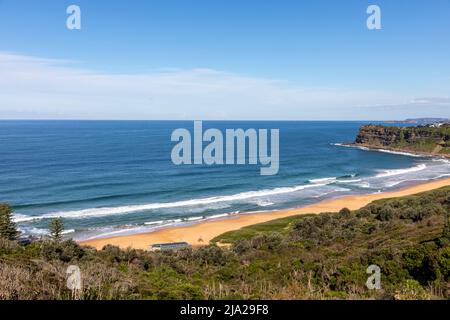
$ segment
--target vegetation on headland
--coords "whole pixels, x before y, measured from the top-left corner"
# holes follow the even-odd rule
[[[366,125],[361,127],[356,139],[355,144],[375,148],[382,148],[407,151],[412,152],[425,153],[437,155],[450,156],[450,124],[443,124],[439,126],[435,126],[399,127],[394,126]]]
[[[66,286],[66,270],[69,265],[78,265],[82,274],[83,288],[79,296],[83,299],[330,299],[449,299],[450,292],[450,186],[416,195],[376,201],[361,209],[354,211],[344,209],[336,213],[291,217],[249,227],[217,237],[216,241],[232,243],[230,247],[223,248],[213,245],[170,252],[148,252],[131,249],[123,250],[109,245],[99,251],[92,248],[82,247],[73,241],[50,240],[37,242],[24,246],[8,239],[9,230],[0,241],[0,299],[69,299],[73,296]],[[381,268],[381,290],[369,290],[365,285],[368,276],[367,267],[374,264]],[[0,212],[0,221],[8,221],[9,206],[3,205]]]
[[[426,118],[410,118],[403,120],[398,120],[384,121],[387,123],[392,123],[397,124],[401,123],[403,124],[420,125],[424,126],[429,125],[433,125],[437,123],[445,124],[446,123],[450,123],[450,119],[446,118],[424,117]]]

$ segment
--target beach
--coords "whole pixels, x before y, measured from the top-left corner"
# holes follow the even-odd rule
[[[174,121],[67,121],[32,122],[14,121],[0,124],[0,135],[12,136],[3,145],[10,155],[0,155],[3,168],[0,189],[3,201],[12,205],[17,226],[24,234],[39,237],[47,235],[50,221],[55,218],[64,218],[65,237],[80,241],[98,238],[108,238],[153,232],[162,228],[178,228],[210,221],[226,220],[230,224],[245,221],[239,216],[265,212],[269,216],[276,211],[302,207],[343,196],[392,191],[400,187],[447,177],[450,170],[450,160],[442,157],[433,157],[388,150],[370,150],[366,148],[344,147],[342,142],[352,141],[361,126],[367,125],[367,122],[322,121],[318,122],[299,121],[289,122],[204,122],[205,128],[215,127],[223,133],[229,128],[257,129],[276,128],[285,133],[279,139],[284,147],[280,149],[280,170],[277,175],[261,176],[261,165],[173,165],[171,158],[172,144],[166,141],[173,131],[189,123]],[[30,141],[26,149],[21,147],[21,138]],[[58,157],[50,157],[49,149],[58,151]],[[53,174],[53,168],[57,168],[57,174]]]
[[[361,195],[355,195],[345,196],[320,202],[307,206],[291,209],[260,213],[253,213],[239,214],[228,218],[205,221],[190,225],[169,227],[146,233],[114,237],[93,239],[79,242],[83,245],[87,245],[100,249],[109,244],[123,248],[148,249],[149,246],[156,243],[177,242],[184,241],[194,246],[206,245],[214,238],[226,232],[239,229],[251,225],[266,222],[271,220],[295,215],[308,214],[317,214],[323,212],[336,212],[345,207],[354,210],[358,209],[376,200],[410,195],[435,189],[450,185],[450,178],[447,178],[414,185],[395,191],[380,193]]]

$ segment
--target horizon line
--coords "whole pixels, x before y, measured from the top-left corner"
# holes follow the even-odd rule
[[[78,118],[70,119],[65,118],[59,119],[31,119],[23,118],[25,119],[7,118],[4,119],[0,118],[0,121],[87,121],[123,121],[136,122],[141,121],[180,122],[202,121],[219,122],[223,122],[227,121],[232,122],[243,122],[247,121],[258,122],[315,122],[329,121],[338,122],[366,122],[370,121],[383,122],[402,122],[407,120],[424,119],[430,119],[434,118],[438,119],[449,119],[445,117],[420,117],[418,118],[396,119],[352,119],[354,120],[346,119],[76,119]]]

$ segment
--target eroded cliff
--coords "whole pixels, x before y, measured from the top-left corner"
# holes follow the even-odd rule
[[[403,127],[372,125],[366,125],[361,127],[354,144],[374,148],[384,148],[394,150],[398,150],[432,154],[439,155],[450,156],[450,125],[446,124],[439,127],[426,126],[416,127]]]

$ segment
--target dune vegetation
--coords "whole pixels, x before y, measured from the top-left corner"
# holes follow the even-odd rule
[[[11,211],[8,205],[0,205],[0,299],[70,299],[74,297],[66,285],[66,271],[69,265],[79,266],[82,277],[82,289],[78,297],[84,299],[367,299],[448,299],[450,295],[450,186],[416,195],[376,201],[354,212],[344,208],[340,212],[298,216],[280,219],[230,232],[216,238],[213,244],[197,248],[174,251],[151,252],[107,246],[100,250],[82,246],[71,240],[62,240],[56,233],[51,238],[24,245],[19,244],[11,219]],[[381,290],[369,290],[366,285],[368,266],[374,264],[381,268]],[[53,233],[61,232],[61,223],[53,222]]]

